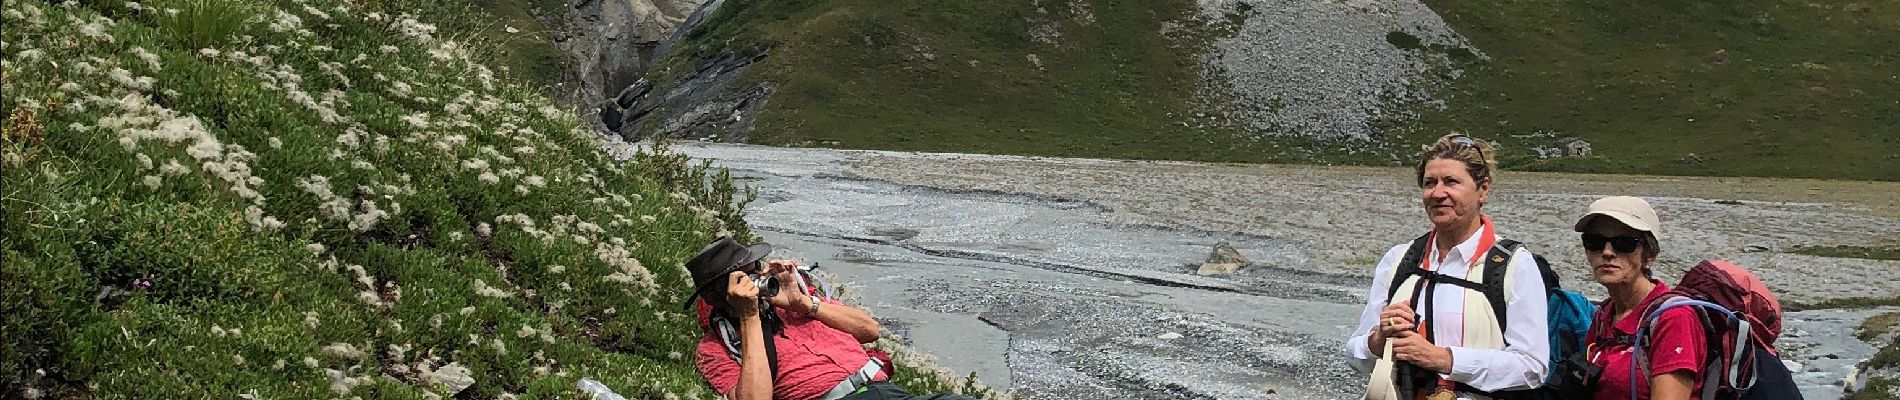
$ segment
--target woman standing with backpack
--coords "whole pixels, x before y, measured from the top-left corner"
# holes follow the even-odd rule
[[[1361,371],[1371,371],[1367,397],[1376,400],[1440,400],[1505,398],[1498,392],[1531,389],[1543,384],[1549,357],[1545,283],[1532,253],[1499,238],[1491,220],[1480,212],[1491,192],[1497,166],[1488,143],[1460,134],[1444,135],[1422,153],[1415,170],[1422,206],[1434,229],[1417,239],[1394,247],[1378,263],[1356,334],[1344,343],[1351,365]],[[1487,276],[1496,277],[1492,285],[1484,285]]]
[[[1745,269],[1723,260],[1706,260],[1689,270],[1675,289],[1654,278],[1651,267],[1660,251],[1657,233],[1661,223],[1655,211],[1641,197],[1619,196],[1596,200],[1575,224],[1594,279],[1610,293],[1592,320],[1586,356],[1601,371],[1593,387],[1594,400],[1687,400],[1763,399],[1799,400],[1802,396],[1772,346],[1781,329],[1781,308],[1762,280]]]
[[[1643,310],[1648,310],[1670,290],[1668,285],[1653,277],[1651,267],[1660,251],[1657,236],[1660,222],[1654,210],[1640,197],[1618,196],[1595,200],[1574,227],[1580,233],[1583,250],[1595,280],[1608,291],[1609,296],[1593,320],[1589,343],[1589,356],[1592,363],[1602,368],[1602,374],[1596,383],[1594,398],[1600,400],[1629,399],[1634,392],[1639,399],[1678,400],[1694,398],[1701,376],[1707,347],[1703,328],[1694,310],[1687,308],[1669,309],[1658,316],[1647,345],[1648,376],[1631,377],[1632,363],[1636,361],[1633,339],[1641,326]]]

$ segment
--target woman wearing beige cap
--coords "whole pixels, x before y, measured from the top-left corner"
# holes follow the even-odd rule
[[[1415,400],[1488,399],[1505,394],[1497,392],[1534,389],[1543,383],[1549,357],[1547,334],[1545,284],[1532,254],[1498,236],[1491,220],[1480,212],[1491,192],[1497,166],[1488,143],[1460,134],[1443,136],[1421,154],[1415,171],[1422,206],[1434,229],[1417,239],[1391,248],[1377,266],[1358,327],[1344,345],[1352,367],[1370,373],[1367,397],[1374,400]]]
[[[1641,399],[1689,399],[1697,388],[1706,351],[1703,328],[1691,308],[1677,308],[1664,311],[1657,319],[1647,345],[1649,376],[1639,380],[1631,380],[1632,340],[1643,317],[1634,310],[1646,310],[1669,289],[1668,285],[1652,277],[1651,267],[1659,253],[1659,217],[1646,201],[1637,197],[1617,196],[1596,200],[1576,223],[1575,228],[1581,235],[1582,249],[1596,281],[1608,290],[1609,297],[1593,318],[1588,338],[1590,362],[1602,368],[1602,374],[1596,383],[1594,399],[1628,399],[1633,392]]]

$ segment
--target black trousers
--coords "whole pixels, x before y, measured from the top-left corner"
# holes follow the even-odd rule
[[[975,400],[968,397],[954,394],[914,395],[908,393],[888,382],[875,382],[870,384],[866,390],[846,396],[841,400]]]

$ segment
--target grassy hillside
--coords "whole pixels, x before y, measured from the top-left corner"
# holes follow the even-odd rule
[[[1168,39],[1156,33],[1196,12],[1189,1],[1091,2],[1075,8],[1064,2],[1047,2],[1040,10],[1033,2],[1009,0],[888,2],[863,0],[730,2],[655,69],[665,85],[670,71],[688,71],[693,56],[762,44],[773,46],[770,57],[747,72],[749,79],[769,80],[780,85],[757,122],[752,141],[766,144],[1043,155],[1172,158],[1244,159],[1247,153],[1207,144],[1208,139],[1228,143],[1231,135],[1211,134],[1174,124],[1191,111],[1198,74],[1196,41]],[[1214,28],[1196,23],[1174,27],[1184,36],[1213,34]]]
[[[230,0],[82,1],[4,0],[0,110],[0,316],[0,398],[509,398],[580,398],[574,382],[588,376],[633,399],[710,398],[690,360],[698,328],[677,306],[688,287],[681,262],[720,231],[749,237],[730,177],[678,155],[648,152],[623,163],[609,159],[570,111],[554,108],[534,84],[495,70],[518,56],[502,48],[514,38],[489,34],[494,17],[466,4],[428,1]],[[911,385],[947,385],[907,365],[902,376]]]
[[[1534,3],[1481,0],[1424,0],[1493,60],[1467,68],[1468,75],[1448,97],[1449,109],[1423,118],[1418,129],[1464,127],[1510,143],[1527,143],[1509,136],[1540,132],[1591,139],[1599,157],[1548,162],[1521,162],[1521,168],[1568,171],[1900,180],[1900,50],[1900,2],[1814,2],[1759,0],[1724,2],[1661,2],[1625,1]]]
[[[762,44],[774,46],[768,59],[745,73],[781,85],[757,120],[753,142],[778,145],[1215,161],[1381,164],[1448,130],[1464,131],[1509,145],[1502,158],[1514,169],[1653,174],[1736,175],[1900,180],[1900,55],[1900,4],[1884,1],[1835,4],[1770,1],[1665,4],[1627,1],[1558,4],[1453,0],[1425,1],[1491,59],[1459,58],[1464,75],[1436,94],[1449,108],[1419,110],[1419,120],[1390,122],[1373,142],[1329,142],[1292,138],[1241,141],[1231,126],[1193,122],[1197,106],[1221,100],[1199,97],[1195,90],[1202,68],[1196,61],[1212,37],[1232,35],[1245,10],[1223,19],[1202,20],[1188,1],[921,1],[805,0],[731,3],[663,63],[659,83],[690,69],[691,57]],[[1596,158],[1541,160],[1531,150],[1573,135],[1593,141]]]

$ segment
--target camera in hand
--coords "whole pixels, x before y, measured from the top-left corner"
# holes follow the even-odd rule
[[[754,274],[749,277],[754,285],[760,290],[758,295],[761,300],[768,298],[773,297],[778,293],[779,287],[777,279],[772,276],[760,274]]]

